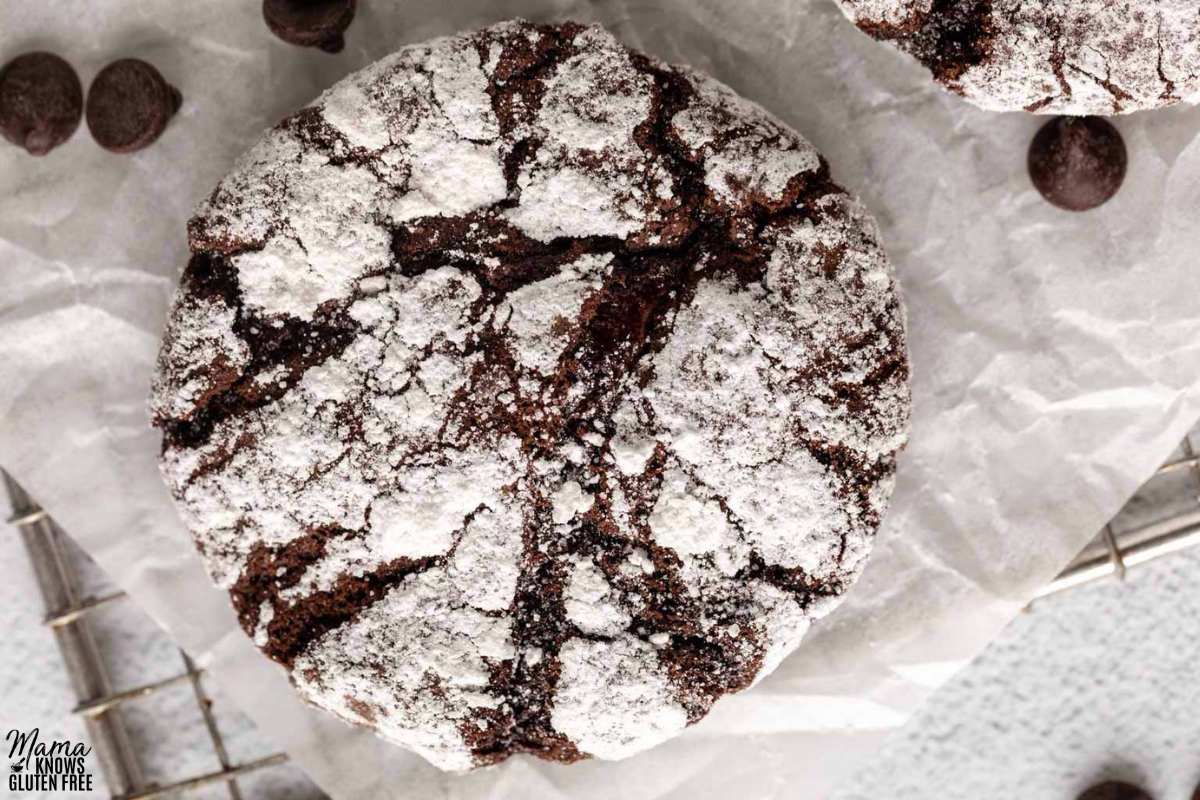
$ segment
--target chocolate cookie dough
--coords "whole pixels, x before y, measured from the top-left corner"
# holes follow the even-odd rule
[[[1200,95],[1200,17],[1195,3],[1161,0],[1072,0],[1052,3],[1034,0],[837,0],[846,15],[871,37],[894,44],[923,63],[938,82],[987,110],[1023,110],[1046,114],[1110,115],[1193,101]]]
[[[1099,206],[1116,194],[1124,179],[1127,162],[1126,148],[1118,131],[1107,121],[1094,117],[1060,117],[1045,124],[1031,142],[1027,159],[1029,174],[1034,185],[1047,201],[1066,210],[1085,211]]]
[[[83,107],[83,90],[77,74],[70,64],[58,56],[47,52],[32,52],[18,56],[0,69],[0,131],[7,140],[23,148],[32,155],[43,156],[70,138],[79,124]]]
[[[189,225],[191,253],[161,352],[152,408],[163,435],[163,473],[215,580],[230,591],[242,624],[262,650],[285,667],[304,698],[450,769],[465,769],[524,753],[559,761],[624,758],[670,738],[706,715],[716,700],[771,672],[858,578],[891,493],[897,453],[907,436],[910,403],[903,308],[873,220],[834,180],[824,159],[796,131],[707,76],[632,52],[599,27],[510,23],[406,48],[347,78],[272,130],[218,186]]]
[[[97,75],[89,88],[86,111],[87,123],[93,137],[103,148],[116,153],[129,153],[145,148],[159,138],[183,101],[179,91],[168,83],[153,65],[139,59],[121,59],[110,64]]]
[[[315,47],[327,52],[336,53],[344,48],[344,33],[354,19],[356,8],[356,0],[263,0],[263,15],[267,25],[276,36],[286,42],[300,46]]]

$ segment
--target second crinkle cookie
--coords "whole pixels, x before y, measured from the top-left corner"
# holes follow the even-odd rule
[[[876,39],[891,42],[920,60],[939,82],[987,110],[1022,110],[1069,115],[1104,115],[1150,109],[1195,99],[1200,91],[1200,7],[1195,0],[835,0],[859,27]]]
[[[231,591],[243,625],[310,701],[457,770],[526,752],[561,761],[628,756],[675,735],[707,713],[714,701],[770,672],[859,575],[888,500],[909,411],[903,314],[887,259],[866,211],[831,180],[826,163],[801,136],[711,78],[631,52],[599,27],[510,23],[402,50],[342,82],[270,132],[221,183],[190,224],[192,255],[170,320],[154,403],[171,488],[215,579]]]

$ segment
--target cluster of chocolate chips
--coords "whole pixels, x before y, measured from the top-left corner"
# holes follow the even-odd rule
[[[98,145],[114,153],[128,153],[143,149],[158,139],[183,102],[180,91],[168,83],[154,66],[139,59],[121,59],[106,66],[94,79],[88,91],[85,105],[83,88],[75,69],[64,59],[52,53],[39,51],[22,54],[0,69],[0,135],[33,155],[42,156],[70,139],[86,112],[87,127]],[[263,17],[269,29],[282,40],[299,46],[314,47],[333,53],[344,49],[344,34],[356,14],[356,0],[263,0]]]
[[[18,56],[0,69],[0,134],[32,155],[42,156],[68,140],[78,127],[85,110],[83,87],[74,68],[59,56],[46,52],[32,52]],[[121,59],[105,67],[94,79],[87,93],[86,112],[88,128],[96,142],[111,152],[127,153],[142,149],[157,139],[181,105],[182,97],[178,90],[169,85],[153,65],[137,59]]]

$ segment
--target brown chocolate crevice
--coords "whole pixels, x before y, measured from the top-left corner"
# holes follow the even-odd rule
[[[164,432],[164,447],[196,448],[208,441],[214,428],[224,421],[267,405],[284,393],[288,381],[294,382],[308,369],[341,352],[352,340],[358,326],[344,314],[344,309],[334,309],[309,324],[293,318],[267,320],[246,309],[241,301],[227,256],[200,252],[194,254],[182,278],[183,285],[199,296],[214,297],[236,310],[235,332],[250,350],[250,359],[239,375],[224,382],[223,386],[199,399],[192,413],[183,418],[165,419],[159,423]],[[265,386],[257,380],[257,375],[273,367],[283,367],[288,379]]]
[[[262,649],[272,659],[290,668],[297,656],[322,635],[352,619],[408,577],[430,568],[438,563],[437,559],[402,559],[390,562],[368,573],[357,576],[343,576],[328,590],[316,592],[293,602],[274,600],[276,614],[266,627],[267,639]],[[271,603],[276,590],[272,583],[282,587],[298,582],[305,568],[321,556],[320,544],[300,539],[276,554],[257,553],[251,557],[247,570],[231,592],[243,626],[252,634],[259,623],[258,613],[261,602]],[[313,552],[298,552],[297,544],[305,550],[313,547]],[[275,577],[277,570],[283,570],[282,581]]]
[[[990,55],[995,28],[992,20],[993,0],[933,0],[928,10],[915,12],[910,18],[899,24],[862,20],[858,27],[874,38],[891,42],[912,55],[930,70],[938,81],[952,86],[966,70],[983,62]]]

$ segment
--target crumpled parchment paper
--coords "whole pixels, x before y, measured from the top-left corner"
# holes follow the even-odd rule
[[[75,64],[86,84],[108,60],[128,55],[149,59],[184,93],[184,108],[158,143],[133,157],[106,154],[81,130],[69,143],[42,160],[0,147],[0,460],[135,599],[210,669],[225,690],[334,797],[816,798],[906,719],[920,701],[976,653],[1118,508],[1200,415],[1200,224],[1200,109],[1180,108],[1117,119],[1131,154],[1127,184],[1107,206],[1081,216],[1058,211],[1037,197],[1024,172],[1025,149],[1041,118],[985,113],[936,88],[916,63],[860,34],[825,0],[363,0],[345,52],[335,56],[289,47],[270,37],[252,0],[7,0],[0,12],[0,61],[35,47],[56,50]],[[237,629],[225,595],[211,587],[157,475],[158,435],[148,428],[145,401],[164,315],[186,252],[184,224],[191,210],[262,130],[344,75],[407,43],[519,15],[538,21],[567,17],[605,23],[630,45],[710,72],[794,125],[830,159],[835,179],[862,197],[879,220],[908,302],[915,410],[911,443],[902,460],[894,502],[865,575],[840,610],[817,626],[797,653],[753,690],[720,702],[709,717],[671,742],[624,762],[554,766],[523,758],[465,776],[444,775],[414,756],[301,704],[280,672]]]

